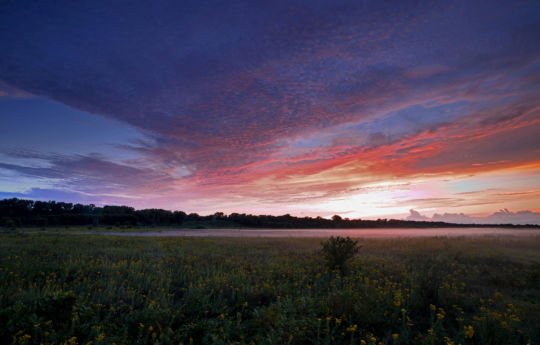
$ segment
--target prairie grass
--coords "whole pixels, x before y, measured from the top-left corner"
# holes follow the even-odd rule
[[[4,234],[0,235],[0,344],[354,344],[536,344],[540,338],[540,238],[433,238],[370,240],[360,239],[361,250],[350,263],[347,275],[326,269],[321,252],[320,239],[210,238],[152,238],[26,233]]]

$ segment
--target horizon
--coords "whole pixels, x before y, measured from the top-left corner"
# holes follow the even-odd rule
[[[156,208],[202,214],[218,212],[329,218],[335,214],[351,219],[478,220],[540,223],[540,40],[540,3],[532,1],[468,2],[411,4],[395,1],[369,2],[342,1],[334,2],[192,2],[159,1],[151,5],[136,0],[128,6],[99,1],[60,4],[54,1],[42,1],[39,5],[18,1],[4,4],[0,16],[0,163],[0,199],[62,200],[71,203],[130,206],[137,209]]]
[[[401,218],[380,218],[371,217],[361,218],[355,218],[343,217],[342,219],[346,221],[402,221],[444,223],[469,225],[473,224],[482,225],[522,225],[535,225],[540,226],[540,213],[530,212],[529,210],[513,212],[507,209],[502,209],[487,216],[483,216],[467,215],[462,213],[456,214],[447,213],[441,214],[435,213],[430,216],[421,213],[411,208],[407,217]],[[68,204],[72,207],[77,205],[88,206],[94,206],[102,208],[107,207],[131,207],[134,211],[157,210],[171,212],[181,212],[187,215],[192,213],[177,209],[147,208],[138,208],[126,205],[88,204],[73,203],[56,200],[39,200],[12,198],[10,199],[0,199],[0,202],[4,201],[13,200],[40,202],[51,202],[59,204],[64,203]],[[231,212],[232,213],[225,213],[218,210],[207,214],[200,214],[193,212],[196,216],[205,217],[211,217],[219,214],[226,217],[236,214],[259,217],[271,216],[275,217],[288,216],[296,217],[300,219],[305,217],[313,219],[320,218],[327,220],[332,220],[337,214],[330,216],[323,217],[319,215],[307,216],[302,216],[291,214],[258,214]]]

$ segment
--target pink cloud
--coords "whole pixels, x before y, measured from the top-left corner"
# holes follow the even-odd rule
[[[420,221],[432,221],[465,224],[513,224],[524,225],[531,224],[540,225],[540,212],[534,212],[529,210],[513,212],[506,209],[500,210],[488,216],[484,217],[472,216],[462,213],[449,213],[439,214],[435,213],[431,218],[423,215],[411,208],[410,215],[405,219],[409,220]]]

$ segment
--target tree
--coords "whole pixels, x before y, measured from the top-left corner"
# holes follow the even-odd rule
[[[341,221],[342,219],[342,217],[338,215],[334,215],[333,217],[332,215],[332,221],[337,222]]]

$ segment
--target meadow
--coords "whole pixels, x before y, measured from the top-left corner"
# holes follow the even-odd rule
[[[361,249],[350,262],[345,273],[328,269],[321,254],[321,239],[289,238],[152,238],[32,233],[0,233],[0,344],[357,344],[539,344],[540,335],[540,237],[435,238],[360,240]]]

